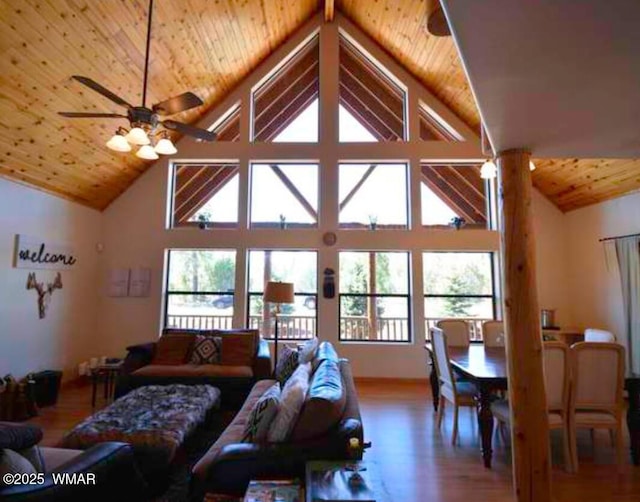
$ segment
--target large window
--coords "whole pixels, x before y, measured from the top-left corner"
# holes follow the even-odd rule
[[[339,253],[340,277],[340,340],[347,341],[392,342],[410,342],[409,254],[405,252],[393,252],[356,251]]]
[[[432,326],[437,320],[445,318],[458,318],[471,320],[473,335],[478,329],[474,328],[483,320],[495,318],[495,291],[493,279],[493,258],[492,253],[480,252],[425,252],[423,256],[424,284],[424,306],[427,328]]]
[[[301,228],[318,226],[318,164],[310,164],[256,163],[251,166],[251,215],[250,224],[252,228]]]
[[[169,250],[167,256],[167,279],[165,305],[165,328],[200,329],[231,329],[234,308],[235,272],[236,252],[216,250]]]
[[[294,284],[295,303],[290,305],[286,304],[281,306],[281,312],[278,318],[278,331],[279,339],[288,340],[308,339],[317,335],[317,253],[313,251],[287,251],[253,250],[249,252],[248,322],[248,327],[259,329],[263,337],[269,339],[273,338],[275,320],[271,308],[265,308],[263,297],[265,285],[268,281],[290,282]]]
[[[238,165],[234,163],[226,163],[217,162],[213,163],[174,164],[173,172],[172,227],[226,228],[236,228],[238,224],[238,202],[239,184]]]
[[[344,164],[339,165],[339,222],[340,228],[351,229],[408,229],[407,164],[375,163]]]

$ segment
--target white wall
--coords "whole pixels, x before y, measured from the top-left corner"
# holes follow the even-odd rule
[[[607,270],[605,258],[605,249],[598,239],[614,236],[618,236],[640,232],[640,193],[636,193],[577,210],[566,214],[567,250],[569,258],[566,279],[571,295],[571,306],[575,322],[582,327],[594,327],[613,331],[621,340],[623,332],[623,313],[621,289],[616,265]],[[615,252],[611,258],[615,263]]]
[[[97,335],[98,257],[95,246],[100,239],[101,229],[101,214],[96,211],[0,178],[0,372],[22,377],[28,372],[46,369],[63,369],[65,378],[74,377],[78,363],[97,353],[92,350]],[[78,261],[72,270],[61,272],[63,289],[54,291],[45,319],[39,319],[36,291],[26,289],[27,276],[30,270],[13,268],[15,234],[23,234],[69,244],[74,248]],[[38,282],[51,282],[57,272],[48,270],[35,270]]]

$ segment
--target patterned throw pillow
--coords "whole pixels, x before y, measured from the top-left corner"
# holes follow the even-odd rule
[[[275,377],[282,386],[284,386],[286,382],[294,372],[298,366],[298,352],[285,345],[284,345],[279,355],[275,373]]]
[[[221,351],[222,341],[220,337],[214,337],[199,335],[197,335],[193,346],[189,364],[199,365],[206,364],[220,364],[221,360]]]
[[[294,427],[305,401],[306,395],[308,390],[311,371],[311,363],[300,364],[286,383],[282,391],[280,401],[280,406],[277,414],[270,426],[267,438],[269,442],[282,442],[287,440]]]
[[[156,345],[155,353],[152,362],[155,365],[179,365],[184,364],[188,359],[195,337],[188,334],[171,334],[161,336]]]
[[[270,425],[277,413],[279,408],[281,390],[279,384],[276,383],[265,392],[254,405],[249,414],[245,427],[243,437],[243,442],[253,443],[262,442],[266,440]]]

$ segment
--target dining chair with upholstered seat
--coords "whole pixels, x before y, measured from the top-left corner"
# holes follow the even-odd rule
[[[571,473],[575,470],[571,443],[572,437],[570,429],[569,410],[571,371],[569,349],[565,343],[556,341],[544,342],[543,349],[543,365],[548,415],[547,413],[549,430],[558,429],[562,430],[563,436],[563,451],[566,471]],[[501,427],[510,423],[510,414],[509,403],[503,399],[491,404],[491,409],[494,416],[499,422]]]
[[[490,320],[482,323],[482,333],[484,345],[487,347],[504,347],[505,344],[504,331],[505,330],[503,321]]]
[[[449,347],[464,347],[469,346],[470,340],[470,334],[469,325],[467,321],[459,319],[443,319],[436,322],[436,327],[444,331],[447,341]]]
[[[577,429],[607,429],[614,432],[618,465],[624,462],[623,435],[623,422],[624,402],[623,398],[625,363],[625,351],[623,346],[617,343],[597,342],[580,342],[573,345],[570,350],[571,369],[573,382],[569,410],[571,441],[574,469],[578,470],[578,461],[576,435]]]
[[[600,342],[615,343],[616,339],[615,335],[609,331],[591,328],[587,328],[584,333],[584,342]]]
[[[455,380],[451,366],[450,361],[447,342],[447,336],[443,330],[439,328],[431,328],[430,332],[434,350],[434,357],[439,386],[439,400],[436,420],[438,428],[440,429],[445,408],[446,401],[448,401],[454,406],[454,418],[452,438],[452,444],[456,443],[458,435],[458,414],[460,405],[475,408],[476,406],[474,398],[476,391],[475,386],[468,382],[460,382]]]

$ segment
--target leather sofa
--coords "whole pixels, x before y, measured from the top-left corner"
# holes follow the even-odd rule
[[[149,499],[148,487],[137,469],[132,449],[128,444],[117,442],[105,442],[84,451],[58,448],[40,447],[36,445],[43,435],[39,428],[31,425],[0,422],[0,447],[20,452],[27,448],[38,448],[45,480],[41,483],[6,485],[0,481],[0,500],[10,502],[58,502],[74,500],[109,501],[144,501]],[[82,474],[94,474],[95,484],[55,484],[53,478],[53,473]],[[30,441],[25,442],[24,435],[31,436]]]
[[[256,340],[255,352],[249,365],[235,365],[213,364],[194,365],[186,363],[171,365],[157,365],[153,364],[158,342],[135,345],[127,347],[128,353],[123,364],[123,369],[116,383],[115,397],[119,397],[138,387],[149,385],[190,384],[210,384],[221,390],[221,407],[228,409],[237,409],[242,405],[255,382],[270,377],[272,372],[269,344],[258,335],[256,330],[165,330],[162,336],[180,334],[211,336],[223,336],[252,333]]]
[[[293,438],[281,443],[265,443],[259,444],[242,442],[244,427],[254,403],[274,384],[276,380],[263,380],[256,383],[241,409],[220,437],[208,450],[192,470],[190,493],[192,501],[201,501],[206,493],[243,496],[250,479],[269,479],[304,477],[305,463],[310,460],[340,460],[349,458],[349,439],[358,438],[363,445],[363,430],[356,390],[349,361],[338,358],[331,344],[323,341],[312,364],[317,368],[311,377],[306,407],[311,394],[322,395],[327,393],[321,364],[326,358],[338,364],[342,391],[345,395],[344,404],[341,415],[335,423],[328,424],[322,434],[295,440],[296,429],[292,433]]]

